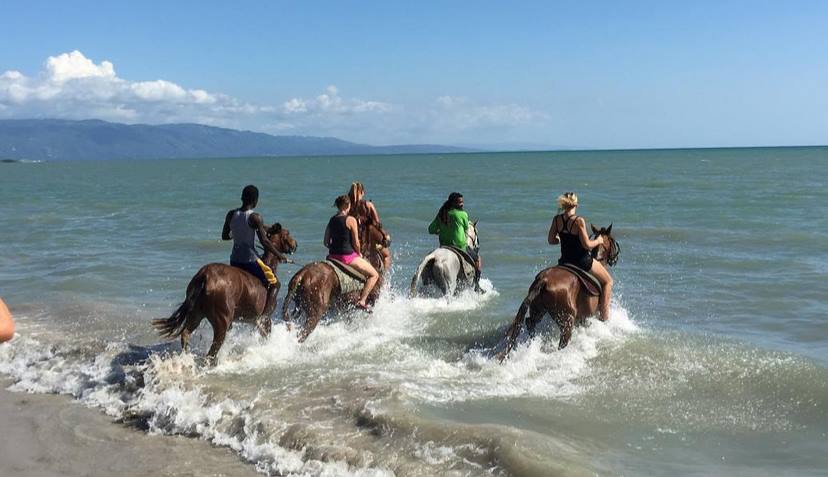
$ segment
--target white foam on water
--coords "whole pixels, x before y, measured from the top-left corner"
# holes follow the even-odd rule
[[[338,460],[321,461],[303,451],[279,446],[278,435],[294,422],[279,422],[257,410],[257,395],[229,396],[204,389],[210,375],[230,375],[271,368],[300,368],[349,370],[354,366],[397,390],[402,398],[436,403],[511,396],[565,397],[582,391],[577,379],[589,372],[589,362],[602,348],[618,342],[637,328],[623,308],[614,305],[612,321],[605,323],[591,321],[589,326],[577,328],[567,349],[560,350],[540,333],[538,338],[521,343],[502,366],[484,351],[470,350],[454,361],[407,343],[407,339],[420,337],[428,324],[423,315],[479,309],[498,294],[489,281],[483,280],[484,296],[468,291],[447,299],[409,298],[389,291],[377,303],[372,314],[353,313],[350,317],[320,324],[305,344],[296,343],[296,331],[276,322],[268,339],[261,339],[252,327],[238,326],[231,331],[215,368],[202,367],[200,353],[159,352],[119,364],[123,355],[132,352],[127,342],[112,342],[97,350],[47,345],[24,335],[0,347],[0,371],[15,378],[14,391],[68,394],[117,418],[142,419],[151,433],[196,435],[213,443],[232,448],[263,473],[285,475],[334,476],[345,475],[372,476],[394,475],[382,466],[381,460],[360,468]],[[480,469],[480,465],[463,456],[485,454],[487,450],[468,443],[450,446],[437,442],[416,443],[411,457],[425,464],[444,468],[454,462]],[[194,348],[207,348],[210,339],[201,339]],[[372,412],[382,414],[382,405]]]
[[[257,470],[267,474],[301,476],[347,476],[374,477],[394,475],[390,470],[379,468],[354,468],[343,462],[326,462],[308,458],[303,451],[287,449],[259,434],[253,411],[256,400],[216,399],[195,383],[206,371],[198,367],[194,355],[187,353],[168,355],[154,354],[143,362],[123,371],[128,374],[139,370],[144,382],[142,386],[134,386],[131,377],[113,377],[112,360],[127,348],[124,344],[112,344],[92,359],[71,362],[52,347],[44,345],[34,339],[22,337],[11,343],[0,345],[0,372],[9,375],[16,381],[10,390],[24,392],[69,394],[88,406],[101,408],[109,415],[120,418],[144,417],[150,433],[196,435],[215,444],[230,447],[246,459],[255,463]],[[268,423],[276,427],[280,423]]]
[[[418,336],[425,326],[423,315],[444,312],[471,311],[482,307],[498,295],[490,281],[483,279],[480,287],[488,292],[482,295],[470,290],[466,290],[451,298],[409,298],[388,290],[379,298],[370,315],[360,312],[347,313],[332,320],[323,320],[303,344],[297,342],[298,327],[292,326],[290,332],[282,321],[275,322],[270,336],[265,340],[250,332],[250,328],[236,327],[231,331],[219,356],[219,363],[215,368],[215,372],[224,373],[248,372],[252,370],[276,367],[289,367],[319,363],[372,352],[382,346],[398,341],[402,338]],[[381,367],[385,363],[376,363]]]
[[[524,396],[559,398],[575,395],[584,390],[577,381],[589,372],[591,360],[599,355],[601,347],[617,345],[638,329],[624,308],[614,305],[612,311],[613,317],[608,323],[590,319],[589,325],[576,328],[568,346],[561,350],[557,350],[557,340],[552,341],[539,332],[536,339],[525,341],[513,350],[508,360],[501,364],[487,351],[469,351],[458,361],[447,361],[414,354],[405,367],[407,378],[402,385],[407,394],[423,400],[434,402],[460,401],[486,398]]]
[[[437,312],[454,312],[471,311],[483,308],[489,301],[500,295],[490,280],[485,278],[481,278],[480,283],[480,288],[486,292],[484,294],[480,294],[469,288],[462,290],[453,296],[435,298],[415,297],[399,300],[397,304],[411,308],[415,312],[419,314],[429,314]]]

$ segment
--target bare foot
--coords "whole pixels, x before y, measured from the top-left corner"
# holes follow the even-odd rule
[[[369,313],[373,312],[372,311],[372,307],[370,307],[367,303],[363,302],[357,302],[355,306],[359,309],[360,309]]]

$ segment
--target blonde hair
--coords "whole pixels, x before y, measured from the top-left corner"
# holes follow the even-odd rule
[[[577,195],[573,192],[565,192],[557,198],[558,205],[561,210],[568,210],[578,206],[578,199]]]
[[[364,195],[364,187],[362,183],[357,181],[352,183],[349,190],[348,195],[352,203],[356,203],[360,198],[357,197],[357,194]]]

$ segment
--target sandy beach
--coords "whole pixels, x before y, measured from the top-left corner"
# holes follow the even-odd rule
[[[114,422],[98,411],[84,407],[64,396],[19,393],[7,391],[10,381],[3,378],[0,382],[0,412],[3,422],[0,438],[0,474],[4,477],[43,477],[170,476],[258,476],[252,465],[244,463],[229,449],[216,447],[200,440],[182,437],[153,436]]]

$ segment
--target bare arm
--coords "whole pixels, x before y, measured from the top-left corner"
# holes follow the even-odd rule
[[[590,239],[587,233],[584,219],[579,217],[577,220],[576,225],[578,229],[578,233],[581,244],[587,249],[590,250],[595,247],[603,243],[603,237],[599,236],[594,240]]]
[[[372,202],[368,201],[369,202],[366,202],[369,214],[375,224],[380,224],[380,218],[376,209]]]
[[[557,222],[558,216],[554,217],[550,227],[548,234],[548,243],[551,245],[555,245],[560,243],[560,240],[558,236]]]
[[[351,234],[351,238],[352,244],[354,250],[359,253],[361,249],[361,245],[359,241],[358,232],[358,225],[356,219],[349,215],[346,221],[346,227],[350,230]]]
[[[273,254],[279,262],[287,262],[286,257],[274,247],[271,241],[267,237],[267,232],[264,226],[261,216],[257,213],[252,213],[249,219],[249,224],[255,229],[260,242],[265,249],[267,251]]]
[[[230,222],[236,210],[229,210],[226,216],[221,236],[222,240],[232,240],[232,235],[230,227]]]

